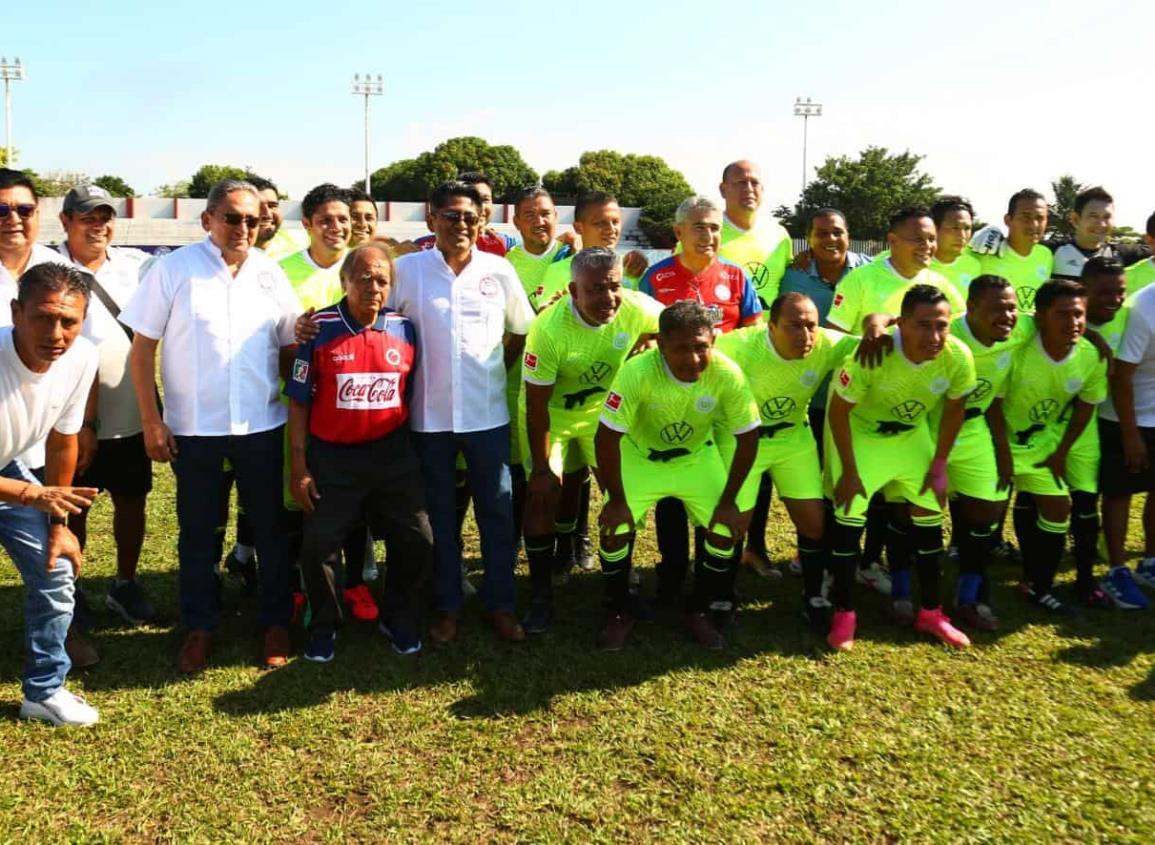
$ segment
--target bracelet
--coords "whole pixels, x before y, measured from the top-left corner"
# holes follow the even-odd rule
[[[25,486],[23,487],[18,495],[17,499],[20,505],[25,506],[29,505],[29,499],[28,494],[31,488],[34,486],[32,482],[25,482]]]

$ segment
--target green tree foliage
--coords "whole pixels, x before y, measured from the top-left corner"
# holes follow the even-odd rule
[[[110,194],[115,197],[132,197],[136,195],[134,189],[118,176],[105,174],[92,180],[92,184],[102,187]]]
[[[623,206],[638,207],[642,210],[638,225],[655,248],[668,248],[674,245],[673,224],[674,213],[681,201],[694,192],[681,172],[670,168],[660,156],[625,154],[610,150],[583,152],[578,164],[563,171],[549,171],[543,178],[543,185],[562,203],[571,202],[581,194],[593,191],[602,191],[614,194]]]
[[[207,164],[200,167],[188,182],[188,196],[192,198],[207,198],[210,190],[214,184],[226,178],[246,180],[254,175],[248,168],[226,165]]]
[[[508,201],[522,187],[538,184],[538,175],[525,161],[514,147],[507,145],[492,145],[478,137],[467,136],[449,139],[415,158],[396,161],[370,174],[372,196],[379,201],[423,202],[436,185],[467,171],[482,171],[493,180],[495,201]]]
[[[919,165],[924,157],[907,151],[892,155],[887,148],[870,146],[853,159],[844,156],[828,158],[817,171],[815,179],[809,183],[793,209],[782,205],[773,212],[796,238],[805,236],[810,215],[821,207],[834,207],[844,212],[852,238],[881,239],[886,235],[889,216],[898,209],[909,205],[930,206],[940,193],[931,176],[919,171]]]
[[[39,196],[46,197],[62,197],[72,188],[78,185],[90,183],[89,177],[81,171],[51,171],[43,176],[33,170],[25,169],[24,173],[31,179]]]
[[[174,183],[160,185],[151,192],[153,196],[167,198],[190,197],[190,180],[182,180]]]
[[[1048,236],[1057,236],[1074,237],[1074,228],[1070,220],[1071,215],[1074,211],[1075,199],[1078,193],[1086,187],[1070,174],[1064,174],[1051,184],[1054,200],[1049,206],[1048,221]]]

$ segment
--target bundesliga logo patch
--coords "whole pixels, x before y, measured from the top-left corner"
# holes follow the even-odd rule
[[[605,402],[605,406],[609,411],[616,412],[619,410],[622,400],[621,396],[615,392],[610,392]]]
[[[294,363],[292,375],[293,380],[299,383],[305,383],[307,380],[310,366],[307,362],[297,359]]]
[[[841,369],[839,375],[839,381],[841,385],[845,388],[849,386],[851,382],[851,377],[845,369]]]
[[[536,370],[538,359],[536,355],[532,353],[526,352],[523,361],[525,369],[532,370]]]
[[[837,293],[834,298],[833,303],[834,306],[840,306],[844,300],[844,296],[840,293]]]

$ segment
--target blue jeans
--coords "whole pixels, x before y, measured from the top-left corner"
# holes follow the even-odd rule
[[[177,483],[178,546],[180,603],[183,622],[191,630],[214,630],[220,621],[220,599],[216,569],[218,553],[216,532],[227,493],[223,484],[225,458],[232,464],[239,497],[253,528],[259,571],[260,608],[259,617],[261,626],[288,626],[291,618],[288,547],[283,505],[283,426],[264,432],[246,435],[218,436],[176,436],[177,454],[172,464]]]
[[[65,649],[65,641],[72,618],[74,605],[74,579],[70,561],[57,559],[49,572],[46,566],[45,552],[48,544],[48,515],[33,508],[0,501],[0,543],[15,563],[24,583],[25,660],[22,683],[24,696],[31,701],[43,701],[62,687],[71,665]],[[18,461],[12,461],[0,471],[4,478],[39,483],[33,474]]]
[[[480,537],[485,579],[481,593],[486,607],[491,611],[514,611],[514,569],[516,553],[510,471],[509,466],[510,455],[509,426],[467,433],[441,432],[411,434],[420,460],[425,481],[427,506],[435,545],[435,605],[439,611],[458,613],[464,600],[461,585],[461,550],[457,541],[455,507],[455,483],[456,461],[459,452],[464,454]]]

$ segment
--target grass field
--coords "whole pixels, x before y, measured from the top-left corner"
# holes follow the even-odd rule
[[[607,656],[591,648],[599,621],[599,576],[577,576],[559,593],[557,626],[548,636],[516,647],[498,644],[470,607],[458,643],[408,659],[396,658],[370,627],[343,632],[334,664],[315,665],[299,659],[277,673],[259,671],[253,614],[231,584],[226,595],[229,610],[208,671],[191,681],[177,677],[173,659],[182,634],[174,628],[127,629],[107,623],[96,635],[105,660],[69,682],[100,709],[103,722],[91,730],[59,730],[18,721],[21,626],[19,579],[10,565],[0,568],[0,842],[189,841],[752,842],[1155,842],[1155,612],[1086,615],[1060,626],[1040,620],[1015,599],[1013,570],[1003,566],[994,572],[1004,630],[960,654],[888,625],[881,596],[861,596],[859,642],[850,654],[830,655],[800,622],[797,580],[762,581],[744,572],[740,586],[746,603],[726,651],[706,654],[667,626],[645,626],[625,651]],[[171,475],[158,470],[142,581],[163,607],[175,617],[175,529]],[[85,586],[101,602],[112,564],[108,501],[96,509]],[[791,551],[784,512],[771,521],[779,560]],[[638,558],[648,579],[654,556],[649,541]]]

